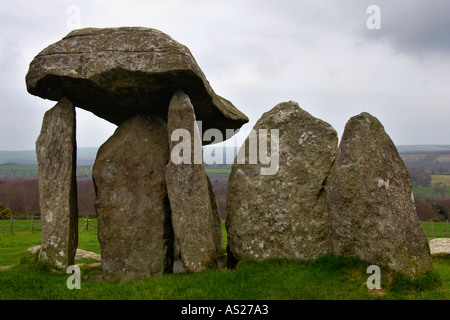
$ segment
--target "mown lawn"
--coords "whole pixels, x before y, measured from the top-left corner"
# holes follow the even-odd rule
[[[81,267],[81,289],[68,290],[66,283],[69,275],[64,272],[57,272],[47,265],[36,261],[37,256],[29,254],[22,258],[20,263],[11,269],[0,272],[0,299],[66,299],[139,300],[143,299],[186,300],[287,300],[295,299],[310,300],[340,299],[347,300],[388,299],[403,299],[450,300],[450,285],[449,278],[450,260],[446,258],[434,258],[435,273],[414,282],[406,280],[394,274],[382,272],[381,281],[382,289],[377,291],[367,290],[366,283],[368,276],[366,272],[368,264],[355,259],[330,256],[326,256],[314,262],[305,262],[282,260],[272,260],[264,262],[241,261],[236,270],[218,269],[195,274],[176,274],[136,281],[122,282],[107,282],[99,280],[100,268]]]
[[[410,299],[439,300],[450,300],[450,257],[433,257],[434,272],[414,282],[406,280],[397,274],[382,270],[381,281],[382,289],[377,291],[368,290],[366,283],[369,276],[366,272],[369,263],[356,259],[331,256],[325,256],[314,262],[291,261],[279,259],[262,262],[248,261],[241,261],[235,271],[221,268],[196,274],[171,274],[145,280],[124,282],[106,282],[99,279],[101,272],[99,267],[81,266],[81,290],[68,290],[66,283],[70,275],[62,271],[57,271],[47,264],[36,261],[38,256],[27,253],[26,249],[40,242],[40,232],[21,231],[10,234],[6,232],[0,233],[0,265],[14,265],[11,269],[0,271],[0,299],[44,299],[48,300],[65,299],[141,300],[145,299],[160,300],[280,300],[325,300]],[[100,253],[100,249],[95,228],[90,228],[79,233],[79,248]],[[79,220],[79,229],[83,226],[85,220]]]

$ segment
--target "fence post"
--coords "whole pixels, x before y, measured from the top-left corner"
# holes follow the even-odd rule
[[[434,221],[429,222],[431,223],[431,235],[433,239],[434,237],[433,222]]]
[[[10,219],[10,232],[13,233],[13,215],[11,212]]]
[[[32,215],[31,218],[31,231],[33,234],[34,230],[34,215]]]
[[[449,222],[447,219],[446,226],[446,237],[449,237],[450,236],[449,233]]]

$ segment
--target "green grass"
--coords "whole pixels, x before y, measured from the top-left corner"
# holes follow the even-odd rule
[[[30,233],[32,232],[17,232],[12,234],[0,234],[0,266],[6,266],[16,264],[18,263],[21,256],[27,249],[33,246],[40,244],[41,240],[41,232]]]
[[[38,177],[38,164],[0,164],[0,177],[4,178],[13,179],[34,179]],[[228,175],[231,171],[231,166],[205,166],[206,173],[211,174],[223,174]],[[75,174],[79,177],[92,177],[92,166],[78,166]]]
[[[263,262],[241,261],[236,270],[217,269],[195,274],[174,274],[137,281],[121,282],[116,281],[106,282],[98,280],[99,268],[81,267],[81,290],[69,290],[66,286],[68,275],[64,272],[56,272],[47,264],[38,262],[36,255],[27,254],[23,256],[19,264],[11,269],[0,272],[0,299],[101,299],[105,300],[126,299],[139,300],[143,299],[198,300],[266,300],[283,300],[300,299],[304,300],[329,299],[362,300],[371,299],[450,299],[448,273],[450,266],[450,259],[438,258],[434,261],[436,272],[416,281],[409,281],[395,274],[382,272],[381,279],[382,289],[376,293],[367,289],[366,284],[367,278],[366,269],[369,264],[355,259],[330,256],[323,257],[314,262],[302,262],[277,259]]]
[[[222,229],[222,252],[225,253],[226,253],[227,241],[227,234],[225,225],[225,221],[221,221]]]
[[[13,228],[14,232],[10,233],[10,220],[0,220],[0,266],[4,266],[16,264],[18,263],[21,255],[23,253],[29,248],[36,245],[39,245],[41,241],[41,224],[39,220],[34,220],[34,228],[35,232],[31,232],[31,220],[13,220]],[[96,229],[90,226],[87,232],[86,230],[79,232],[79,238],[78,247],[82,249],[94,252],[100,254],[100,246],[98,241]],[[83,219],[79,219],[79,229],[80,231],[86,221]],[[89,219],[90,223],[97,224],[96,219]]]
[[[15,233],[19,232],[32,231],[32,223],[31,219],[29,220],[18,220],[14,219],[13,222],[13,232]],[[11,232],[11,228],[10,221],[9,219],[3,219],[5,220],[0,220],[0,234],[9,233]],[[41,230],[41,224],[40,220],[34,220],[33,223],[33,231],[40,232]]]
[[[438,175],[431,175],[432,180],[431,181],[431,185],[434,186],[437,184],[441,184],[443,186],[450,187],[450,175],[445,175],[442,174]]]
[[[445,222],[433,222],[433,234],[431,231],[431,222],[421,222],[422,227],[424,230],[429,240],[433,238],[439,238],[450,237],[450,234],[447,234],[447,223]]]
[[[38,168],[37,164],[4,164],[0,165],[0,176],[3,177],[17,178],[24,179],[28,179],[32,178],[37,177],[38,169]]]
[[[442,195],[440,194],[435,194],[436,187],[413,187],[412,190],[414,195],[419,197],[424,195],[429,196],[433,196],[436,198],[442,198]],[[443,195],[448,197],[450,194],[450,187],[441,187],[445,189],[445,194]]]
[[[372,299],[437,299],[450,300],[450,259],[447,255],[432,258],[435,272],[415,281],[407,280],[396,274],[382,270],[381,283],[383,288],[379,291],[369,291],[366,286],[367,276],[366,271],[369,263],[353,258],[336,257],[331,255],[323,257],[314,262],[307,262],[278,259],[261,262],[242,260],[234,271],[220,268],[195,274],[171,274],[138,281],[120,282],[116,281],[108,282],[98,280],[101,273],[100,268],[81,267],[81,290],[69,290],[66,286],[68,275],[64,271],[56,272],[48,264],[37,261],[37,256],[26,252],[26,249],[40,242],[41,232],[20,231],[13,234],[5,232],[0,233],[0,265],[14,265],[14,267],[0,272],[0,299],[105,299],[109,300],[122,299],[139,300],[143,299],[246,300],[252,300],[329,299],[361,300]],[[88,231],[79,232],[79,248],[100,253],[96,229],[91,226]],[[223,251],[226,247],[226,233],[224,229],[224,238]],[[84,224],[84,219],[79,220],[79,230]],[[4,227],[9,221],[2,220],[0,225]],[[425,229],[428,223],[422,223]],[[93,218],[90,222],[97,224]]]
[[[38,164],[0,164],[0,177],[3,179],[37,179],[38,175]],[[92,177],[92,166],[78,166],[76,170],[76,175],[79,177]]]
[[[230,174],[231,170],[231,166],[205,166],[205,170],[207,174]]]
[[[430,193],[434,188],[428,187],[413,187],[413,193],[415,196],[420,195],[426,195]]]

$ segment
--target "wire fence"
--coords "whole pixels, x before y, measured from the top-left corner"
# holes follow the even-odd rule
[[[13,215],[8,219],[4,219],[0,220],[0,234],[19,232],[41,232],[41,225],[40,216],[31,215],[24,218],[17,218]],[[444,222],[420,222],[428,238],[450,238],[449,221]],[[97,219],[91,219],[87,217],[85,218],[80,218],[78,224],[79,228],[79,232],[86,231],[93,228],[97,228]]]
[[[24,232],[28,231],[35,232],[41,232],[41,225],[40,216],[36,216],[32,215],[25,218],[18,218],[11,215],[8,219],[4,219],[0,220],[0,233],[5,233]]]
[[[12,214],[9,218],[5,219],[0,219],[0,234],[20,232],[42,232],[40,216],[31,215],[24,217],[15,217]],[[96,229],[97,227],[96,223],[97,221],[96,219],[92,219],[88,218],[80,218],[78,222],[79,232],[90,229]]]
[[[446,222],[421,222],[421,224],[428,238],[450,238],[449,225],[448,219]]]

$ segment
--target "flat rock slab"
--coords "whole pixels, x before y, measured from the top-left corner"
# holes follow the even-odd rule
[[[0,271],[7,270],[11,268],[12,267],[14,266],[11,265],[9,266],[0,266]]]
[[[367,113],[362,113],[348,120],[344,131],[333,171],[328,199],[330,210],[330,222],[333,251],[336,255],[353,256],[380,266],[385,266],[412,278],[432,270],[432,263],[428,241],[418,219],[412,192],[412,184],[407,170],[394,144],[377,118]]]
[[[450,238],[437,238],[430,240],[430,242],[429,242],[431,254],[450,254]]]
[[[137,114],[156,114],[166,120],[168,106],[173,94],[180,89],[184,90],[191,98],[198,120],[203,121],[203,129],[216,128],[225,133],[225,129],[237,129],[247,122],[248,118],[227,100],[215,94],[188,48],[162,32],[154,29],[137,27],[124,27],[120,28],[89,28],[71,31],[67,36],[40,52],[31,63],[25,79],[29,93],[48,99],[58,101],[63,97],[68,97],[76,106],[92,112],[98,116],[118,125]]]
[[[96,192],[95,206],[98,218],[98,236],[101,248],[103,278],[107,280],[112,279],[129,280],[161,275],[172,272],[173,258],[173,232],[170,220],[170,211],[164,178],[164,169],[168,161],[169,154],[168,149],[166,124],[162,120],[145,116],[135,116],[117,128],[115,132],[99,149],[93,169],[93,175]]]
[[[76,251],[75,260],[84,259],[92,259],[96,260],[101,261],[101,255],[93,252],[78,248]],[[37,246],[30,247],[27,251],[33,254],[41,249],[41,245],[37,245]]]
[[[101,261],[101,255],[93,252],[78,248],[76,252],[75,260],[76,259],[93,259],[99,261]]]
[[[251,154],[251,136],[249,136],[241,148],[232,168],[228,183],[227,204],[228,262],[231,268],[238,260],[246,258],[261,260],[273,258],[281,258],[311,260],[329,252],[327,190],[328,180],[337,151],[338,140],[336,131],[327,123],[314,117],[299,107],[297,103],[292,101],[279,104],[260,118],[253,129],[259,150],[267,145],[268,154],[279,153],[279,167],[275,174],[263,175],[261,169],[270,166],[262,163],[260,154]],[[244,157],[243,152],[245,152],[244,163],[238,164],[240,156]],[[274,137],[272,130],[278,130],[279,138]],[[267,142],[261,139],[267,131]],[[278,140],[278,145],[272,144],[273,140]]]
[[[42,247],[38,259],[49,262],[58,268],[65,268],[73,263],[78,241],[78,220],[76,174],[76,130],[75,107],[68,99],[63,98],[51,109],[45,113],[42,126],[41,132],[36,142],[36,151],[38,163],[39,188],[42,231]]]

